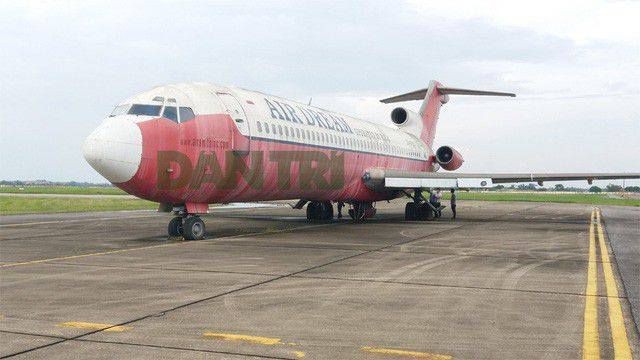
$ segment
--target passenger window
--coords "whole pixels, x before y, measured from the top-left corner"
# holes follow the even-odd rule
[[[300,136],[300,132],[298,128],[295,129],[296,135],[295,135],[298,139]]]
[[[281,126],[279,124],[278,127],[279,133],[282,137],[283,134],[283,131]]]
[[[289,136],[289,128],[285,126],[284,131],[285,129],[285,134],[288,138]]]
[[[270,133],[269,124],[265,123],[265,131],[268,135]]]
[[[258,132],[262,132],[262,125],[260,121],[257,121],[257,124]]]
[[[272,131],[274,135],[277,135],[277,129],[275,124],[272,124]]]
[[[192,109],[188,107],[180,107],[179,110],[180,118],[180,122],[183,123],[191,120],[196,117]]]

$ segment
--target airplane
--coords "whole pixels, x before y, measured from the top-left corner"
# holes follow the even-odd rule
[[[133,96],[120,103],[86,139],[83,148],[84,157],[93,168],[114,185],[132,195],[159,203],[159,211],[171,212],[175,215],[168,224],[168,234],[190,240],[202,239],[205,235],[205,225],[199,215],[208,213],[209,204],[220,203],[300,199],[293,208],[302,209],[305,205],[308,220],[329,220],[333,218],[333,202],[349,204],[349,214],[354,221],[361,221],[376,215],[375,202],[406,196],[411,200],[405,206],[405,220],[424,220],[432,218],[437,210],[421,196],[421,190],[436,188],[487,188],[499,183],[581,180],[640,178],[640,173],[470,174],[437,171],[456,171],[464,162],[462,155],[448,144],[434,150],[433,145],[440,108],[449,101],[449,95],[516,96],[511,93],[445,87],[434,79],[426,88],[380,100],[387,103],[423,100],[418,113],[401,106],[393,109],[390,115],[392,128],[283,98],[235,87],[196,82],[160,86]]]

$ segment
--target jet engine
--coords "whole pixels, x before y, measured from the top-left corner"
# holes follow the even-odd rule
[[[422,120],[420,116],[416,113],[410,110],[408,110],[402,107],[398,107],[393,109],[391,113],[391,119],[394,124],[400,127],[413,124],[421,124]]]
[[[464,161],[462,155],[450,146],[442,146],[436,151],[435,158],[437,163],[444,169],[450,171],[456,170],[461,167]]]

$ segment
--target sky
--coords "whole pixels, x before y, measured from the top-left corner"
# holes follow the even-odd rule
[[[636,1],[394,1],[153,1],[0,1],[0,91],[5,109],[0,115],[0,179],[37,179],[106,182],[83,160],[81,148],[84,139],[121,100],[155,86],[174,82],[204,81],[253,89],[305,102],[312,98],[315,105],[383,124],[390,124],[389,114],[396,105],[380,104],[378,99],[426,87],[431,78],[453,87],[516,92],[517,98],[454,97],[442,108],[435,145],[450,145],[461,151],[466,161],[460,172],[640,172],[640,25],[640,2]],[[418,111],[420,102],[403,104]]]

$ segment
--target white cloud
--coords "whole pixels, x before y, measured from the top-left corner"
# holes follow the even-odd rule
[[[348,2],[181,2],[32,1],[0,2],[0,79],[0,93],[11,95],[11,117],[0,118],[0,153],[13,155],[0,157],[0,168],[14,178],[49,178],[53,180],[102,180],[83,160],[79,149],[85,136],[119,100],[157,84],[185,81],[204,81],[241,86],[307,102],[313,96],[313,104],[386,124],[393,105],[379,104],[380,98],[426,86],[433,77],[451,86],[518,92],[517,99],[455,97],[443,110],[436,141],[460,147],[466,158],[465,171],[560,171],[638,171],[632,155],[640,152],[637,143],[640,136],[640,27],[636,25],[640,3],[621,1],[489,2],[441,1],[393,3],[373,0],[365,5]],[[564,164],[554,160],[559,152],[572,155]],[[406,105],[417,110],[419,102]]]
[[[640,17],[640,2],[636,1],[569,0],[559,1],[555,0],[527,1],[494,0],[484,1],[464,0],[434,1],[408,0],[412,7],[422,15],[429,16],[440,16],[451,19],[465,20],[474,19],[484,19],[499,27],[521,27],[537,32],[555,36],[568,38],[578,43],[584,43],[598,41],[622,42],[637,47],[640,36],[640,27],[637,22]]]

